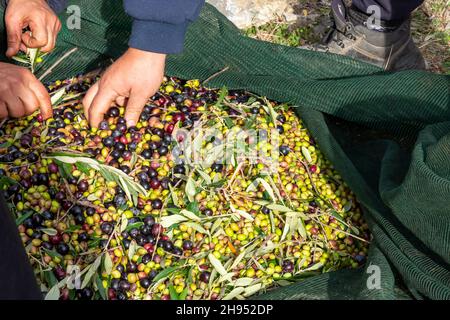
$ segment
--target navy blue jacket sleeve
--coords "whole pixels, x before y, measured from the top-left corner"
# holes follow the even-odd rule
[[[196,19],[204,3],[204,0],[124,0],[125,12],[133,18],[132,34],[129,40],[130,47],[152,52],[165,53],[177,53],[182,52],[186,30],[189,23]]]

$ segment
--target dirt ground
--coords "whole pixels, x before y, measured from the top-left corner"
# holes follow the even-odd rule
[[[250,27],[244,31],[248,36],[271,42],[292,46],[298,46],[310,45],[318,42],[326,31],[329,22],[330,0],[294,0],[291,5],[291,13],[275,16],[273,21],[263,25]],[[427,62],[428,68],[431,72],[450,74],[450,0],[426,0],[424,4],[413,13],[412,28],[413,38],[421,50]]]

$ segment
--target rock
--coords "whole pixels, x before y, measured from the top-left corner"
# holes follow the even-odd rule
[[[290,4],[293,0],[273,0],[269,1],[265,0],[208,0],[206,1],[213,5],[229,19],[239,28],[243,29],[252,26],[258,26],[273,20],[278,16],[282,16],[292,8]]]

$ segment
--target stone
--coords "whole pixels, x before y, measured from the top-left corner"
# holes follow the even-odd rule
[[[292,8],[291,4],[292,0],[273,0],[269,1],[265,0],[207,0],[207,2],[213,5],[239,28],[244,29],[253,26],[259,26],[274,20],[278,17],[282,17],[285,12],[289,12]]]

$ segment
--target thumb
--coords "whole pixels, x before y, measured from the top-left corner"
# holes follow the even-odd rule
[[[7,29],[7,44],[8,48],[6,52],[6,56],[10,58],[18,53],[21,42],[21,29],[19,25],[15,26],[10,25]]]
[[[138,91],[134,91],[132,90],[129,97],[125,112],[125,118],[127,123],[127,127],[131,127],[136,125],[139,120],[142,111],[144,107],[147,102],[148,98],[147,96]]]

